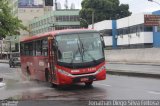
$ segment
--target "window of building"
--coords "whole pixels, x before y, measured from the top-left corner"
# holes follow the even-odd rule
[[[103,36],[112,36],[112,30],[111,29],[107,29],[107,30],[100,31],[100,34],[101,32]],[[77,26],[74,27],[77,28]]]
[[[153,27],[151,26],[144,26],[144,31],[147,32],[152,32],[153,31]]]

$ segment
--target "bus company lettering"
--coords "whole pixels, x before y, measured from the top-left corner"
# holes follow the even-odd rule
[[[95,71],[97,69],[95,68],[87,68],[87,71]]]
[[[27,62],[28,67],[29,66],[33,66],[33,63],[31,62]]]
[[[39,66],[44,66],[44,62],[43,61],[39,61]]]
[[[96,68],[89,68],[85,69],[82,69],[81,72],[91,72],[96,71]]]
[[[80,70],[71,70],[72,73],[76,73],[80,72]]]

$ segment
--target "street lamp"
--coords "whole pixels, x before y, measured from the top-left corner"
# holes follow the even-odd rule
[[[150,2],[154,2],[159,5],[160,5],[160,3],[156,1],[152,0],[147,0]]]

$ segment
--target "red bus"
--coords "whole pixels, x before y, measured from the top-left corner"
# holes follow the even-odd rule
[[[100,32],[94,31],[96,30],[82,29],[72,29],[68,30],[62,30],[50,32],[21,40],[20,44],[21,48],[20,54],[21,60],[21,66],[23,75],[28,75],[31,79],[35,79],[43,81],[47,81],[54,85],[68,85],[70,84],[83,82],[87,85],[91,85],[93,81],[100,80],[104,80],[106,77],[105,59],[104,55],[103,40],[99,33]]]

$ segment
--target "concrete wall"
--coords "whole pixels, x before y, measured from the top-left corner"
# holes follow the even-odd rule
[[[131,62],[138,63],[160,63],[160,49],[158,48],[149,48],[145,49],[129,49],[113,50],[106,50],[105,53],[106,61],[111,62],[126,62],[133,63]]]
[[[112,36],[105,36],[103,37],[104,39],[105,46],[112,46],[113,42],[112,40]]]
[[[117,27],[118,29],[121,28],[132,26],[144,23],[144,17],[145,13],[140,13],[138,14],[134,14],[128,17],[127,17],[120,19],[117,20]],[[148,13],[146,14],[150,14],[152,13]]]
[[[98,31],[106,29],[112,29],[112,20],[103,20],[105,21],[98,22],[94,24],[94,29],[98,30]],[[91,29],[92,27],[92,25],[89,25],[88,28]]]
[[[125,35],[118,36],[117,43],[119,45],[123,45],[138,44],[149,43],[153,43],[153,32],[141,32],[137,35],[136,33],[130,34],[129,35],[131,36]]]

